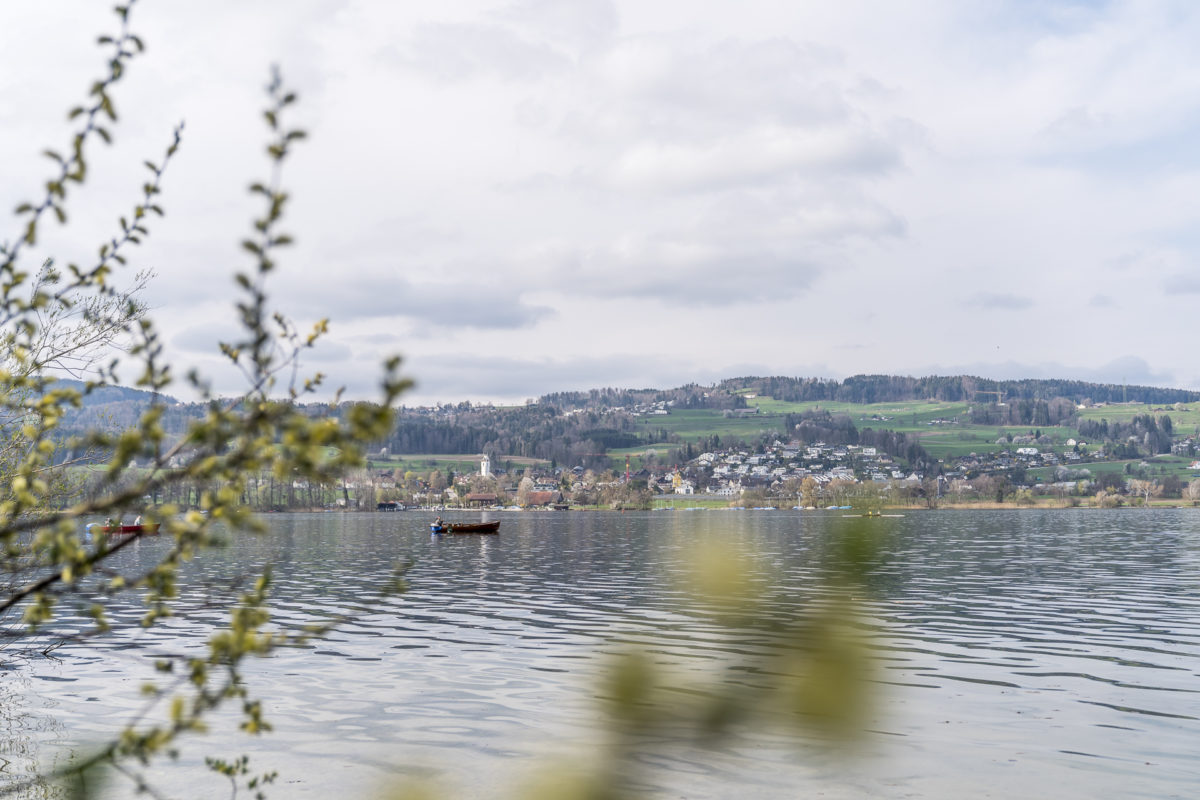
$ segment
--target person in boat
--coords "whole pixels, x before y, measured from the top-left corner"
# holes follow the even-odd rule
[[[439,516],[435,518],[435,526],[439,531],[445,527],[442,518]]]
[[[104,527],[107,529],[115,529],[118,527],[118,523],[110,516],[105,520]]]
[[[141,526],[143,523],[143,517],[139,514],[134,518],[133,525],[137,526]]]

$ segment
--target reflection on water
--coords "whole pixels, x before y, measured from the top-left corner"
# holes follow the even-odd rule
[[[256,741],[212,735],[190,757],[250,752],[255,770],[280,769],[283,796],[363,796],[388,775],[437,776],[461,796],[492,797],[540,756],[574,752],[595,742],[595,676],[605,657],[637,643],[682,674],[704,672],[736,655],[775,647],[768,636],[729,636],[679,579],[697,543],[713,537],[738,546],[752,566],[752,578],[785,617],[823,599],[821,575],[839,552],[832,515],[785,512],[504,514],[500,536],[430,537],[425,517],[416,514],[272,515],[270,536],[236,542],[189,565],[189,585],[220,581],[269,561],[275,563],[275,618],[299,621],[348,611],[357,616],[326,640],[248,665],[249,688],[262,697],[276,732]],[[884,555],[869,576],[868,624],[886,691],[866,744],[852,763],[798,757],[795,745],[768,731],[748,731],[723,752],[651,753],[662,795],[720,799],[740,790],[756,797],[828,796],[996,797],[1062,796],[1187,797],[1200,777],[1192,752],[1200,724],[1196,659],[1200,652],[1200,517],[1191,511],[1065,511],[936,512],[880,521]],[[137,685],[150,674],[148,650],[183,646],[180,635],[217,619],[197,590],[185,598],[184,617],[152,631],[129,633],[103,648],[59,651],[62,662],[38,662],[0,688],[44,698],[32,720],[27,706],[5,704],[5,728],[19,751],[9,771],[35,764],[36,744],[54,744],[66,730],[85,741],[109,734],[137,707]],[[414,557],[409,593],[380,605],[363,605],[389,578],[394,561]],[[146,540],[124,557],[149,562],[163,543]],[[190,786],[164,766],[167,786]],[[135,620],[139,610],[132,605],[115,615]]]
[[[0,787],[17,782],[24,783],[29,777],[44,771],[48,765],[42,760],[48,756],[41,744],[62,733],[61,727],[52,715],[39,708],[39,700],[32,686],[34,681],[29,671],[20,664],[0,664]],[[22,797],[41,798],[53,796],[51,790],[44,782],[38,781],[23,792]]]

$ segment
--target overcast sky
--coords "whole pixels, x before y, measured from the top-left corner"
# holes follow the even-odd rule
[[[157,272],[147,296],[176,366],[197,365],[229,393],[239,384],[215,357],[217,340],[233,336],[234,271],[249,266],[238,245],[256,208],[245,187],[265,175],[262,89],[275,62],[301,99],[294,118],[311,136],[289,163],[284,180],[295,197],[286,227],[297,239],[273,285],[273,300],[300,324],[331,317],[331,335],[304,362],[356,396],[370,397],[384,356],[399,351],[420,387],[406,401],[519,400],[549,391],[607,386],[664,387],[749,374],[842,377],[858,373],[1056,377],[1200,388],[1195,332],[1200,298],[1200,2],[960,2],[541,0],[418,3],[330,0],[138,0],[131,25],[148,45],[114,93],[121,118],[114,145],[92,155],[92,182],[71,206],[72,224],[51,234],[34,257],[85,258],[136,201],[145,158],[158,159],[176,123],[186,121],[184,145],[164,181],[166,214],[134,261]],[[82,100],[103,62],[94,37],[115,28],[108,1],[48,0],[0,5],[0,209],[30,198],[48,174],[43,148],[67,148],[66,110]]]

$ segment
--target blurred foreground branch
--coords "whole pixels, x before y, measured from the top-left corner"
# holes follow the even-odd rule
[[[169,441],[163,427],[164,403],[154,401],[131,427],[116,433],[98,426],[72,441],[62,437],[62,421],[88,394],[118,381],[118,372],[134,367],[138,385],[158,395],[176,383],[152,317],[135,295],[150,277],[141,271],[127,290],[114,289],[113,276],[150,232],[150,220],[165,214],[159,200],[163,178],[182,141],[179,126],[161,162],[145,162],[150,175],[131,213],[119,217],[117,233],[99,246],[94,263],[57,268],[50,257],[35,271],[24,267],[51,216],[65,226],[74,188],[85,184],[94,141],[110,142],[118,118],[113,91],[144,45],[129,28],[134,1],[116,8],[120,31],[98,40],[107,53],[103,75],[92,83],[87,100],[68,114],[77,127],[64,154],[46,150],[53,167],[40,194],[17,207],[18,230],[0,248],[0,482],[0,658],[39,658],[67,640],[79,647],[115,632],[108,609],[120,596],[133,593],[145,603],[140,626],[151,627],[175,613],[181,563],[219,542],[218,530],[234,535],[263,530],[244,505],[248,483],[264,472],[285,480],[336,481],[348,467],[362,464],[364,444],[389,432],[394,402],[411,383],[400,377],[398,357],[383,364],[378,400],[358,405],[341,419],[309,417],[294,402],[320,385],[321,376],[299,376],[299,357],[326,332],[326,320],[304,333],[268,304],[267,281],[290,238],[281,228],[289,198],[282,184],[283,166],[304,132],[284,125],[286,112],[296,99],[275,73],[268,88],[269,178],[250,187],[264,206],[243,246],[252,258],[252,267],[238,274],[240,338],[219,348],[244,376],[246,389],[236,397],[217,398],[198,373],[187,378],[207,403],[207,412],[178,441]],[[204,730],[207,715],[229,701],[241,702],[242,729],[252,734],[267,729],[260,704],[246,693],[240,671],[243,660],[321,633],[325,626],[287,628],[271,624],[267,601],[269,569],[246,592],[229,585],[218,597],[228,612],[228,624],[217,629],[196,625],[193,635],[207,642],[200,655],[166,654],[156,663],[163,680],[145,686],[146,705],[120,736],[69,768],[82,792],[94,767],[108,766],[129,777],[139,791],[151,789],[141,771],[155,756],[174,753],[179,736]],[[83,523],[137,515],[150,532],[159,525],[169,544],[155,565],[129,575],[116,568],[118,555],[140,536],[88,535]],[[104,454],[108,461],[98,485],[83,499],[73,494],[72,459],[62,451]],[[157,502],[173,485],[201,486],[195,509]],[[0,778],[0,795],[28,790],[46,776]],[[60,383],[55,373],[91,377],[82,389]]]

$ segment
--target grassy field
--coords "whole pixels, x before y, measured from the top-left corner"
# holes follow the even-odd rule
[[[1200,470],[1194,470],[1189,467],[1196,459],[1188,456],[1172,455],[1157,455],[1147,461],[1151,468],[1148,472],[1158,473],[1160,467],[1165,469],[1165,474],[1173,474],[1186,481],[1196,477],[1200,477]]]
[[[886,427],[900,431],[906,426],[916,428],[938,419],[948,419],[958,416],[965,416],[969,403],[946,403],[934,401],[916,401],[897,403],[862,404],[826,401],[790,402],[760,396],[747,401],[748,405],[757,407],[765,414],[801,413],[806,411],[823,410],[835,414],[845,414],[850,416],[858,427],[880,427],[879,421],[872,417],[887,417]]]
[[[445,472],[452,469],[455,473],[476,472],[480,469],[480,459],[476,456],[471,456],[460,454],[410,454],[399,456],[392,456],[385,458],[374,457],[367,460],[375,470],[392,470],[399,469],[424,474],[436,469]],[[498,458],[493,464],[493,470],[503,469],[506,462],[516,469],[531,466],[549,467],[550,461],[523,457],[512,456]]]
[[[629,463],[631,471],[637,471],[647,462],[646,453],[654,453],[660,465],[670,450],[676,449],[678,445],[670,443],[659,443],[627,448],[615,448],[607,451],[610,463],[610,468],[618,472],[625,470],[625,458],[629,456]]]
[[[712,498],[693,495],[689,496],[683,495],[659,497],[654,498],[652,507],[656,510],[663,509],[673,509],[677,510],[691,508],[714,509],[724,509],[732,506],[729,498]]]
[[[1087,469],[1095,476],[1107,473],[1115,473],[1126,474],[1126,467],[1130,470],[1129,477],[1136,477],[1138,473],[1144,472],[1147,477],[1160,478],[1170,475],[1174,475],[1186,483],[1194,478],[1200,478],[1200,470],[1190,469],[1190,464],[1196,460],[1190,457],[1164,454],[1145,459],[1119,460],[1071,465],[1075,469]],[[1054,468],[1043,467],[1027,471],[1030,477],[1043,481],[1053,480]]]
[[[940,458],[956,458],[975,453],[994,452],[1015,447],[1010,444],[996,444],[1002,433],[1010,433],[1015,436],[1026,434],[1031,430],[1028,426],[973,426],[965,425],[922,432],[910,432],[918,437],[921,444],[932,456]],[[1077,431],[1071,428],[1051,426],[1039,428],[1042,434],[1050,437],[1060,451],[1068,439],[1078,437]]]
[[[678,433],[684,441],[695,442],[698,438],[716,435],[724,439],[755,439],[765,432],[783,434],[784,419],[782,415],[758,415],[750,417],[725,417],[721,411],[709,410],[677,410],[668,415],[638,418],[637,430],[644,435],[648,431],[665,430],[669,433]]]
[[[822,401],[796,403],[760,396],[746,400],[748,405],[759,408],[760,413],[754,417],[725,418],[720,411],[696,410],[674,411],[669,416],[646,418],[638,424],[643,430],[664,429],[688,441],[717,434],[723,437],[757,438],[764,430],[785,434],[783,414],[820,410],[849,416],[858,429],[891,430],[916,437],[931,455],[938,458],[955,458],[973,453],[995,452],[1011,448],[1009,444],[997,445],[996,440],[1007,433],[1016,436],[1038,431],[1054,440],[1054,448],[1061,450],[1068,439],[1079,439],[1077,428],[1064,426],[1002,425],[972,425],[967,421],[970,404],[929,401],[917,401],[864,404]],[[1105,406],[1080,410],[1079,418],[1127,422],[1135,416],[1149,413],[1157,416],[1170,415],[1177,435],[1200,434],[1200,403],[1163,407],[1140,404]]]
[[[972,453],[994,452],[1010,448],[1009,444],[997,445],[996,440],[1005,434],[1022,435],[1039,429],[1034,426],[971,425],[967,421],[969,404],[922,401],[863,404],[832,402],[787,402],[761,396],[747,400],[748,404],[759,409],[760,414],[749,417],[726,417],[720,410],[674,410],[670,415],[644,418],[638,422],[640,431],[665,430],[688,442],[717,435],[724,439],[756,439],[765,432],[787,437],[784,414],[821,410],[850,417],[858,429],[892,430],[917,438],[925,449],[935,458],[956,458]],[[1040,427],[1041,433],[1051,437],[1060,448],[1071,438],[1079,438],[1075,428],[1056,426]],[[639,452],[646,448],[629,448],[629,452]]]
[[[1165,415],[1170,416],[1177,435],[1194,435],[1200,432],[1200,402],[1189,404],[1180,404],[1178,408],[1174,406],[1153,406],[1144,404],[1110,405],[1080,410],[1079,415],[1081,419],[1097,420],[1106,419],[1110,422],[1120,422],[1127,423],[1135,416],[1150,414],[1157,417]]]
[[[916,437],[933,458],[952,459],[975,453],[990,453],[1012,448],[1011,444],[996,445],[997,439],[1006,434],[1023,435],[1038,429],[1054,441],[1053,449],[1062,452],[1068,439],[1080,437],[1076,428],[1061,426],[1017,426],[971,425],[966,421],[970,404],[927,401],[862,404],[823,401],[798,403],[782,401],[761,395],[747,400],[747,404],[760,410],[755,416],[727,417],[722,411],[688,409],[672,411],[669,415],[640,417],[635,431],[642,437],[661,430],[678,435],[682,442],[695,445],[698,440],[719,436],[722,441],[756,440],[766,433],[785,439],[791,438],[785,427],[785,414],[819,410],[848,415],[858,429],[892,430]],[[1080,410],[1079,418],[1127,422],[1139,414],[1170,415],[1177,435],[1200,433],[1200,402],[1178,406],[1156,407],[1143,404],[1111,405]],[[427,472],[433,469],[464,471],[478,470],[478,458],[468,456],[427,454],[393,457],[387,460],[371,459],[378,468]],[[634,471],[644,466],[646,451],[653,451],[661,463],[667,452],[679,444],[661,443],[609,450],[609,467],[619,472],[624,470],[626,454],[630,457],[630,466]],[[1161,465],[1167,473],[1190,479],[1193,472],[1187,468],[1193,459],[1160,457],[1151,463],[1156,476]],[[548,466],[550,462],[513,457],[500,459],[497,469],[502,469],[505,462],[514,467],[534,465]],[[1101,465],[1087,465],[1090,470],[1124,469],[1125,462],[1107,462]]]

